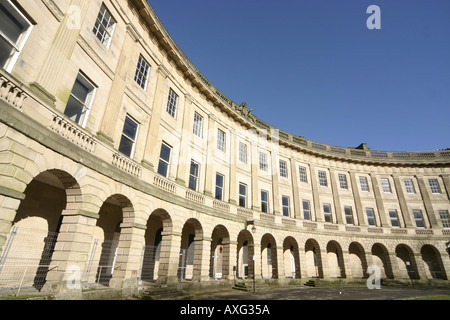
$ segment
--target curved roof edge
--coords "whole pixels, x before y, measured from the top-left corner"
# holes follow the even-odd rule
[[[279,139],[280,144],[308,153],[337,159],[367,163],[396,165],[445,164],[450,165],[450,148],[434,151],[413,152],[405,151],[375,151],[367,147],[365,142],[356,147],[341,147],[317,142],[285,132],[263,121],[252,114],[245,103],[239,105],[230,99],[217,88],[196,68],[179,47],[170,35],[147,0],[127,0],[135,6],[150,31],[177,66],[191,83],[215,105],[245,127],[266,131],[271,139]]]

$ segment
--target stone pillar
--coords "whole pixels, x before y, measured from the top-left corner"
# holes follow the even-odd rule
[[[390,226],[388,222],[387,217],[388,213],[387,213],[385,208],[384,205],[377,178],[378,177],[372,174],[369,174],[372,182],[372,185],[375,199],[377,207],[379,216],[379,220],[382,227],[388,227]]]
[[[155,166],[157,165],[159,157],[159,153],[155,152],[157,146],[161,116],[162,111],[163,107],[164,95],[164,91],[168,76],[169,73],[162,65],[158,67],[157,74],[158,72],[156,87],[154,97],[154,102],[152,107],[152,111],[149,128],[142,164],[152,171],[156,171]]]
[[[21,201],[25,198],[25,194],[20,192],[9,189],[3,186],[0,186],[0,258],[2,254],[2,249],[6,241],[6,238],[11,228],[13,221],[15,217]]]
[[[260,190],[258,184],[258,174],[259,156],[257,148],[257,142],[251,141],[250,144],[250,150],[249,155],[250,153],[251,175],[251,187],[252,197],[251,195],[252,204],[251,208],[254,210],[261,211],[260,198]],[[270,212],[270,208],[268,208],[268,213]]]
[[[300,195],[298,183],[298,171],[295,163],[295,159],[292,158],[288,161],[290,161],[291,181],[292,181],[293,201],[294,215],[293,213],[292,217],[297,218],[301,218],[302,212],[302,208],[300,202]]]
[[[80,272],[80,277],[84,274],[93,237],[92,237],[98,216],[98,214],[81,210],[66,210],[61,212],[62,221],[47,275],[43,291],[49,291],[60,294],[63,294],[73,290],[81,292],[81,287],[77,287],[73,281],[76,270]]]
[[[146,226],[123,222],[121,225],[121,229],[115,265],[112,277],[110,281],[110,286],[118,288],[128,288],[137,286],[137,280],[138,280],[142,258],[142,249],[145,242],[145,232]]]
[[[237,268],[237,241],[230,241],[229,244],[229,263],[228,265],[229,271],[228,275],[229,274],[228,278],[231,279],[235,280],[237,276],[236,272]]]
[[[271,170],[272,185],[273,205],[274,215],[281,215],[280,204],[281,199],[280,197],[278,180],[279,182],[279,155],[278,150],[273,150],[273,148],[270,154],[271,160]]]
[[[439,228],[438,220],[437,219],[438,213],[434,210],[430,195],[423,176],[416,176],[420,192],[421,192],[422,198],[428,218],[429,223],[431,228]],[[424,219],[426,218],[424,214]]]
[[[237,204],[238,197],[237,194],[238,193],[237,186],[238,182],[236,178],[236,167],[238,156],[238,146],[236,134],[235,130],[230,130],[230,161],[229,172],[228,177],[229,175],[229,200],[230,204]],[[248,203],[249,194],[252,189],[251,184],[247,189],[247,207],[250,207],[250,203]]]
[[[307,278],[308,278],[307,271],[306,259],[306,255],[304,246],[302,247],[299,246],[299,255],[300,273],[300,277],[304,279]]]
[[[192,132],[192,121],[193,117],[192,108],[193,98],[189,95],[185,95],[185,102],[183,116],[182,127],[179,156],[176,178],[176,182],[183,186],[187,186],[186,178],[190,169],[190,164],[191,160],[190,155],[190,144]]]
[[[343,260],[345,268],[346,278],[347,279],[353,279],[353,270],[352,270],[350,254],[348,250],[342,250]]]
[[[276,257],[277,259],[276,264],[277,262],[276,277],[278,279],[284,279],[285,277],[285,271],[284,256],[284,252],[282,244],[280,247],[279,245],[274,248],[272,248],[272,250],[276,250]]]
[[[250,261],[249,261],[252,265],[253,263],[254,260],[254,264],[253,275],[254,275],[256,280],[258,280],[262,279],[261,259],[261,246],[262,245],[253,243],[253,256],[250,256],[251,259],[255,259]]]
[[[339,224],[346,224],[346,223],[343,218],[342,211],[342,209],[339,194],[339,189],[338,182],[336,178],[335,168],[330,168],[330,181],[332,189],[333,199],[335,211],[336,219],[336,223]]]
[[[104,113],[100,126],[99,132],[97,133],[100,139],[110,144],[114,143],[113,137],[116,131],[116,126],[123,100],[127,75],[131,74],[132,67],[131,64],[132,57],[135,50],[136,44],[140,37],[135,30],[133,26],[130,23],[127,27],[127,30],[120,55],[117,65],[114,79],[112,82],[111,88],[106,105],[108,106]]]
[[[194,245],[194,273],[193,280],[202,282],[210,280],[209,273],[211,254],[211,244],[212,238],[202,238],[200,239],[194,239],[195,244]]]
[[[358,224],[361,226],[365,226],[367,225],[364,218],[364,209],[362,206],[360,194],[358,186],[356,181],[356,177],[354,172],[349,172],[351,184],[355,204],[356,208],[356,212],[358,220]]]
[[[181,233],[175,233],[171,231],[163,231],[162,236],[160,256],[159,274],[157,282],[160,283],[175,283],[178,281],[177,276],[179,264],[180,255],[181,237]]]
[[[205,192],[204,190],[205,195],[215,197],[214,183],[215,179],[215,175],[214,156],[217,142],[216,137],[217,135],[215,125],[216,117],[211,114],[208,117],[207,155],[206,159],[207,159],[206,165],[205,176]],[[225,193],[225,188],[227,177],[225,177],[224,182],[224,191]],[[222,200],[227,201],[224,194]]]
[[[62,82],[63,77],[67,68],[77,42],[90,2],[83,0],[72,0],[69,7],[76,8],[76,12],[67,12],[62,20],[56,33],[52,41],[52,44],[46,58],[39,71],[34,87],[39,89],[46,96],[56,96]]]
[[[316,168],[314,165],[310,165],[311,179],[311,183],[313,199],[313,204],[314,210],[311,210],[311,218],[313,221],[312,217],[313,213],[315,215],[316,221],[323,221],[323,219],[319,213],[321,212],[320,208],[319,189],[318,183],[317,172]]]
[[[394,279],[400,279],[402,278],[401,275],[399,268],[398,262],[397,260],[397,256],[395,252],[388,252],[386,259],[388,259],[391,267],[392,272]]]
[[[393,177],[395,189],[396,189],[397,196],[404,221],[405,225],[406,228],[410,227],[408,228],[414,227],[411,220],[411,214],[408,209],[405,196],[403,190],[400,179],[397,175],[394,175]]]

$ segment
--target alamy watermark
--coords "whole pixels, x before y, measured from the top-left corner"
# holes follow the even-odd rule
[[[377,289],[381,289],[381,270],[379,266],[375,265],[370,265],[367,269],[367,274],[370,274],[366,282],[366,285],[369,290]]]
[[[379,6],[375,5],[371,5],[367,8],[366,13],[368,14],[372,14],[367,18],[366,25],[369,30],[377,29],[381,29],[381,10]]]

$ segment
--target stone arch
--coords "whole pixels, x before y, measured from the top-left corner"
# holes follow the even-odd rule
[[[392,264],[389,258],[389,253],[387,249],[383,244],[379,243],[374,243],[372,246],[371,251],[373,264],[379,267],[381,272],[381,276],[382,278],[393,279],[394,277],[393,271]]]
[[[225,279],[229,278],[230,274],[230,236],[228,231],[226,227],[222,225],[217,225],[214,229],[212,233],[211,239],[210,264],[209,275],[211,279]]]
[[[270,279],[274,278],[274,279],[278,278],[277,250],[277,245],[274,237],[270,234],[266,232],[261,239],[261,275],[263,279]]]
[[[283,242],[283,257],[285,274],[285,278],[301,278],[300,268],[299,247],[297,241],[291,236],[287,236]]]
[[[162,256],[160,252],[170,252],[170,238],[173,223],[169,213],[165,210],[160,208],[153,211],[150,215],[147,221],[145,234],[144,237],[145,241],[143,250],[143,254],[141,266],[140,279],[144,281],[156,281],[161,276],[166,276],[165,272],[167,272],[168,266],[168,254]]]
[[[402,278],[409,279],[407,278],[414,279],[419,279],[419,274],[415,257],[413,252],[411,248],[407,245],[401,243],[396,246],[395,251],[401,279]]]
[[[25,197],[21,202],[12,221],[12,226],[8,233],[5,245],[9,250],[2,255],[3,272],[7,272],[15,264],[13,273],[24,274],[21,266],[28,265],[27,274],[35,274],[34,278],[29,280],[27,284],[40,290],[45,283],[49,268],[52,264],[52,258],[57,242],[57,237],[65,215],[80,208],[82,204],[80,187],[76,179],[65,171],[57,169],[51,169],[40,173],[29,182],[24,191]]]
[[[428,279],[442,279],[447,280],[447,277],[439,251],[434,246],[429,244],[424,244],[421,249],[421,254],[422,260],[424,264],[425,274]]]
[[[252,264],[254,252],[254,240],[252,234],[247,230],[243,230],[238,234],[237,243],[237,262],[236,267],[237,265],[236,276],[239,278],[246,278],[250,276],[253,277],[254,273],[253,264]]]
[[[326,250],[327,254],[328,270],[329,276],[333,278],[346,278],[344,259],[342,248],[338,242],[334,240],[330,240],[327,244]]]
[[[203,239],[203,229],[200,222],[194,218],[189,218],[184,224],[182,231],[180,250],[178,277],[181,281],[188,280],[194,280],[194,278],[199,277],[202,263],[201,258],[201,254],[203,247],[202,241]]]
[[[321,250],[318,242],[315,239],[311,238],[305,242],[305,250],[306,272],[308,277],[313,278],[323,278],[323,265],[322,261]]]
[[[366,273],[367,267],[368,267],[364,249],[360,243],[356,242],[352,242],[349,246],[349,262],[353,278],[362,278],[366,277]]]
[[[134,213],[133,205],[127,197],[121,194],[113,194],[105,200],[99,210],[97,222],[94,229],[93,240],[91,247],[90,264],[95,272],[90,272],[91,275],[95,275],[95,279],[88,280],[91,282],[96,280],[104,284],[108,284],[114,273],[116,266],[121,260],[118,254],[119,248],[124,245],[120,242],[120,237],[122,230],[122,225],[124,221],[124,217],[132,217]]]

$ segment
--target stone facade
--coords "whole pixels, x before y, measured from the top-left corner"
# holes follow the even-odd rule
[[[195,68],[173,41],[145,0],[62,0],[16,1],[2,0],[5,10],[19,18],[21,25],[14,49],[0,70],[0,276],[12,267],[11,281],[31,271],[36,277],[28,284],[60,294],[81,290],[81,286],[72,286],[75,274],[82,283],[101,282],[112,287],[136,289],[141,283],[222,282],[235,278],[277,279],[280,283],[297,279],[323,278],[330,281],[368,278],[368,266],[377,265],[384,280],[449,281],[450,206],[450,151],[414,152],[372,151],[363,144],[356,148],[338,147],[315,142],[279,130],[252,115],[246,104],[239,105],[228,99]],[[37,274],[43,280],[37,286]]]

